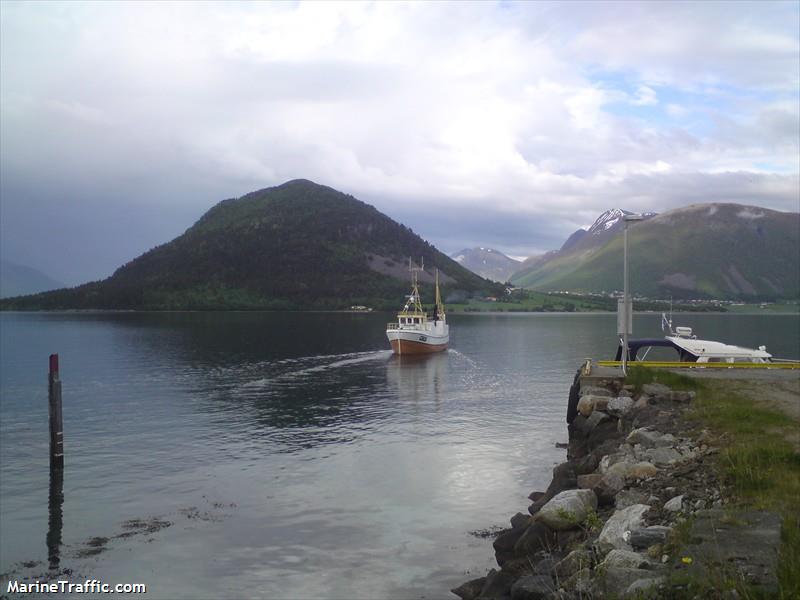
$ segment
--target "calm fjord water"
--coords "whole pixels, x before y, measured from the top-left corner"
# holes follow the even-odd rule
[[[269,598],[447,598],[449,588],[494,566],[491,542],[468,535],[468,531],[504,524],[513,512],[526,509],[528,492],[548,485],[552,466],[565,458],[554,443],[566,440],[565,405],[573,374],[584,357],[610,358],[615,348],[615,316],[608,314],[468,315],[451,317],[451,351],[419,360],[392,357],[383,330],[387,315],[307,313],[3,313],[0,322],[0,572],[40,574],[47,570],[48,498],[46,357],[53,352],[61,354],[66,458],[59,567],[73,569],[75,581],[90,577],[110,583],[146,582],[150,598],[264,597]],[[776,356],[800,357],[799,316],[680,315],[675,324],[692,325],[702,336],[750,346],[765,344]],[[658,314],[636,315],[636,335],[660,335]],[[22,561],[41,561],[25,568]]]

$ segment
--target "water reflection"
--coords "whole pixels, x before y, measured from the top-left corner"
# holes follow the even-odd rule
[[[435,409],[439,411],[446,372],[450,357],[447,351],[434,354],[426,355],[392,355],[386,364],[386,371],[387,381],[396,391],[401,401],[414,403],[433,402]]]
[[[60,549],[62,542],[63,516],[63,505],[64,501],[63,484],[63,469],[55,468],[50,470],[50,477],[48,507],[48,529],[46,539],[49,567],[51,571],[58,571],[60,564]]]

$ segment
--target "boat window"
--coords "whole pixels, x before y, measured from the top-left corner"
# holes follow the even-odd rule
[[[414,318],[414,323],[419,324],[420,320],[419,318]]]

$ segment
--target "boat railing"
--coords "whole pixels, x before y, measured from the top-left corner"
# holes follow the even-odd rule
[[[395,330],[399,329],[399,324],[396,322],[390,322],[389,324],[388,322],[386,329],[389,330]]]

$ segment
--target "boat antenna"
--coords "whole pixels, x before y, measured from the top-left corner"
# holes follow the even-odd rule
[[[666,331],[668,329],[670,335],[674,335],[673,327],[672,326],[673,322],[672,315],[672,296],[670,296],[670,302],[669,317],[668,319],[664,313],[662,313],[662,321],[661,325],[662,331]]]

